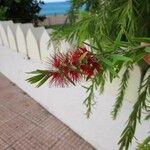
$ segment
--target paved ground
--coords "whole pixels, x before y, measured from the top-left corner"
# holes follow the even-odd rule
[[[0,74],[0,150],[94,150],[94,148],[75,133],[60,121],[47,111],[30,97],[6,78]]]

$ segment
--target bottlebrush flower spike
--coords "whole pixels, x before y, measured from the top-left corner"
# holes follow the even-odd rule
[[[93,61],[92,66],[93,70],[96,70],[98,73],[100,70],[100,65],[98,63],[94,62]]]
[[[72,65],[70,62],[69,58],[69,54],[57,53],[59,54],[57,54],[51,58],[50,63],[51,61],[52,70],[56,71],[54,72],[53,72],[51,77],[50,80],[50,85],[52,85],[64,87],[66,84],[66,86],[70,85],[68,84],[69,82],[73,84],[74,85],[76,84],[73,82],[78,82],[80,80],[81,76],[79,72],[80,71],[76,71],[78,70],[73,66]]]
[[[62,67],[63,64],[64,66],[65,61],[67,64],[67,59],[66,55],[62,53],[57,53],[59,54],[56,54],[52,57],[50,63],[51,61],[51,66],[54,68],[58,68]]]
[[[54,55],[52,62],[51,60],[51,65],[56,68],[59,68],[61,64],[60,65],[61,61],[60,58],[56,55],[55,57]]]
[[[62,73],[58,72],[51,72],[51,76],[50,81],[49,80],[50,85],[64,87],[67,85],[68,85],[68,83],[65,77]]]
[[[67,54],[61,53],[55,54],[55,55],[51,57],[50,61],[51,69],[45,71],[39,70],[32,73],[39,74],[35,76],[28,79],[31,82],[29,83],[33,83],[40,82],[39,86],[40,85],[43,84],[48,78],[49,80],[50,85],[55,86],[59,86],[64,87],[69,85],[70,83],[74,85],[82,79],[86,77],[88,79],[92,77],[96,73],[100,71],[100,66],[97,61],[97,60],[93,54],[85,48],[79,48],[75,50],[76,51],[65,53]]]
[[[79,81],[84,77],[90,78],[91,77],[95,74],[95,70],[97,73],[100,69],[100,65],[98,64],[94,55],[85,48],[77,48],[75,51],[67,53],[68,54],[59,53],[54,56],[51,61],[53,69],[53,70],[57,70],[59,72],[55,72],[50,80],[50,84],[52,85],[53,84],[57,86],[59,85],[63,87],[66,85],[67,87],[69,83],[67,82],[72,82],[70,83],[74,84]]]
[[[86,49],[87,48],[78,48],[78,49],[70,53],[70,60],[71,64],[77,66],[75,65],[79,65],[81,57],[88,52]]]
[[[94,74],[94,72],[93,68],[90,67],[90,66],[83,64],[85,65],[82,65],[80,66],[81,70],[82,73],[89,78],[90,77]]]
[[[79,82],[79,81],[81,78],[81,73],[79,71],[75,70],[71,70],[69,73],[70,80],[71,78],[73,82]]]

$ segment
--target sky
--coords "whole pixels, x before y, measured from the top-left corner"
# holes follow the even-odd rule
[[[68,0],[66,0],[42,0],[45,2],[64,2]]]

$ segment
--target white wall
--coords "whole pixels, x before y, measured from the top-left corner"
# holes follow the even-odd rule
[[[128,91],[126,94],[126,100],[123,107],[118,119],[114,122],[111,118],[110,112],[114,103],[116,93],[119,83],[118,79],[111,84],[107,82],[105,89],[105,92],[102,96],[96,93],[96,103],[94,111],[93,109],[93,114],[89,120],[85,117],[84,113],[86,109],[85,108],[82,103],[86,95],[84,89],[79,85],[66,88],[59,88],[49,87],[48,83],[39,88],[36,88],[25,81],[27,78],[27,74],[24,72],[29,72],[33,70],[48,67],[41,62],[41,55],[43,60],[47,55],[46,43],[43,43],[44,40],[48,41],[48,36],[44,28],[30,28],[23,31],[25,39],[24,44],[26,43],[28,54],[31,59],[27,59],[25,56],[26,52],[22,54],[22,52],[19,48],[20,53],[9,48],[5,44],[6,47],[0,46],[0,71],[12,81],[16,84],[42,105],[54,115],[61,120],[81,136],[99,150],[117,150],[118,148],[117,143],[121,132],[130,112],[132,108],[133,102],[136,98],[137,89],[139,82],[139,70],[136,66],[132,74],[130,82]],[[148,134],[150,123],[144,122],[143,124],[138,126],[136,137],[141,140]],[[62,41],[63,45],[61,45],[65,52],[69,45],[65,45],[65,41]],[[134,140],[133,146],[129,149],[134,150],[136,144]],[[45,51],[41,53],[42,48],[46,49]],[[53,48],[48,51],[52,54]],[[19,39],[20,33],[16,33]],[[1,32],[2,35],[5,32]],[[88,83],[82,83],[86,85]]]
[[[24,56],[15,52],[8,48],[0,47],[1,51],[0,52],[0,71],[11,80],[15,83],[32,97],[41,104],[48,110],[71,128],[86,140],[99,150],[117,150],[118,148],[117,143],[121,132],[131,109],[132,104],[126,101],[124,104],[122,111],[118,119],[114,121],[111,118],[110,114],[115,97],[114,96],[109,89],[106,89],[104,94],[100,96],[97,93],[96,100],[97,104],[96,104],[94,109],[93,114],[89,120],[84,116],[85,109],[82,103],[86,95],[84,89],[79,85],[74,87],[64,88],[60,88],[48,87],[48,83],[43,86],[39,88],[36,88],[27,83],[25,80],[28,76],[24,73],[34,70],[38,68],[44,68],[43,64],[30,60],[24,58]],[[141,140],[148,133],[150,124],[148,122],[144,122],[143,124],[138,126],[138,131],[137,129],[136,137]],[[134,143],[130,150],[134,150],[136,144],[134,140]]]
[[[9,45],[10,48],[16,51],[18,51],[18,48],[16,38],[16,34],[17,24],[9,24],[7,27],[7,33]]]
[[[7,33],[7,26],[13,23],[12,21],[0,21],[0,33],[2,40],[3,44],[5,47],[9,47],[9,45]]]
[[[28,52],[26,39],[27,31],[31,28],[33,28],[33,25],[29,23],[25,24],[21,24],[17,25],[16,34],[16,38],[19,52],[24,54],[28,56]]]
[[[36,39],[34,33],[32,29],[29,29],[27,33],[26,40],[27,44],[28,54],[30,58],[36,60],[36,61],[40,61],[41,57],[39,47]]]
[[[44,63],[47,59],[47,57],[51,56],[49,55],[52,54],[54,52],[54,48],[52,43],[50,44],[49,45],[50,38],[49,33],[53,32],[51,31],[53,30],[44,30],[42,34],[41,35],[40,42],[39,43],[40,47],[41,59]]]
[[[3,43],[1,38],[1,34],[0,36],[0,44],[2,47]]]

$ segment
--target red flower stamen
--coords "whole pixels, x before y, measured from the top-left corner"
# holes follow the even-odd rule
[[[59,68],[65,64],[67,65],[68,64],[68,60],[66,59],[68,59],[65,54],[61,53],[56,54],[54,57],[52,57],[51,61],[52,67],[57,68]]]
[[[76,70],[72,71],[70,71],[69,74],[70,79],[71,78],[73,82],[78,82],[80,80],[81,76],[81,74]]]
[[[94,73],[93,71],[94,71],[92,68],[87,65],[81,65],[80,67],[81,71],[83,74],[89,76],[87,77],[91,77]]]
[[[56,56],[54,56],[52,61],[51,62],[52,66],[56,68],[59,68],[60,66],[61,60]]]
[[[59,72],[52,72],[51,74],[50,85],[59,86],[64,87],[65,85],[69,85],[68,84],[64,76]]]

